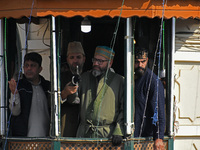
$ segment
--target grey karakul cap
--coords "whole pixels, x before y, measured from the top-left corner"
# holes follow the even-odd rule
[[[67,55],[67,56],[72,53],[80,53],[84,55],[85,55],[81,42],[73,41],[74,42],[69,42],[68,46]]]

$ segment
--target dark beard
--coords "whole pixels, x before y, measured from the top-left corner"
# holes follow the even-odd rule
[[[82,72],[83,65],[78,65],[77,63],[78,69],[77,71],[77,67],[75,67],[71,65],[69,65],[70,71],[71,69],[72,74],[77,74],[78,71],[78,74],[81,74]]]
[[[135,75],[138,77],[142,77],[146,71],[146,67],[144,68],[139,67],[135,69]]]

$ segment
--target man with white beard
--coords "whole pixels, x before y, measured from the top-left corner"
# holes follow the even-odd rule
[[[114,146],[121,145],[123,137],[124,121],[123,107],[124,89],[124,79],[121,75],[117,74],[110,70],[111,66],[112,66],[115,53],[112,49],[106,46],[97,46],[94,54],[94,58],[92,59],[93,67],[91,71],[82,74],[79,89],[80,105],[81,103],[80,110],[80,122],[77,133],[77,137],[86,138],[112,138],[112,143]]]

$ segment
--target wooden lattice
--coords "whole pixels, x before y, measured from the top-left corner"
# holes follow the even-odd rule
[[[78,142],[61,142],[61,146],[60,150],[124,150],[125,146],[124,147],[124,143],[120,146],[119,147],[115,146],[112,146],[112,143],[106,142],[80,142],[76,141]],[[52,146],[52,142],[44,141],[45,142],[31,141],[9,141],[8,144],[8,150],[51,150]],[[153,150],[153,141],[144,141],[136,142],[135,140],[134,146],[134,150]],[[166,150],[168,149],[168,146],[167,141],[164,141],[165,147]]]
[[[154,142],[152,141],[141,141],[139,142],[135,142],[134,145],[134,150],[154,150],[153,145],[154,147]],[[165,149],[165,150],[169,149],[167,148],[168,146],[167,145],[167,141],[164,141]]]
[[[28,141],[28,142],[26,141],[22,142],[18,142],[14,141],[16,142],[8,142],[8,150],[51,150],[51,142],[32,142]]]
[[[118,147],[116,146],[112,146],[112,143],[96,143],[98,142],[90,143],[70,143],[65,142],[61,143],[61,150],[122,150],[124,149],[124,145],[122,143],[122,145]]]

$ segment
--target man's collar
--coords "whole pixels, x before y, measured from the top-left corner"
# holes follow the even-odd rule
[[[41,84],[41,78],[39,76],[39,82],[36,84],[35,84],[32,82],[28,80],[32,85],[37,86]]]

